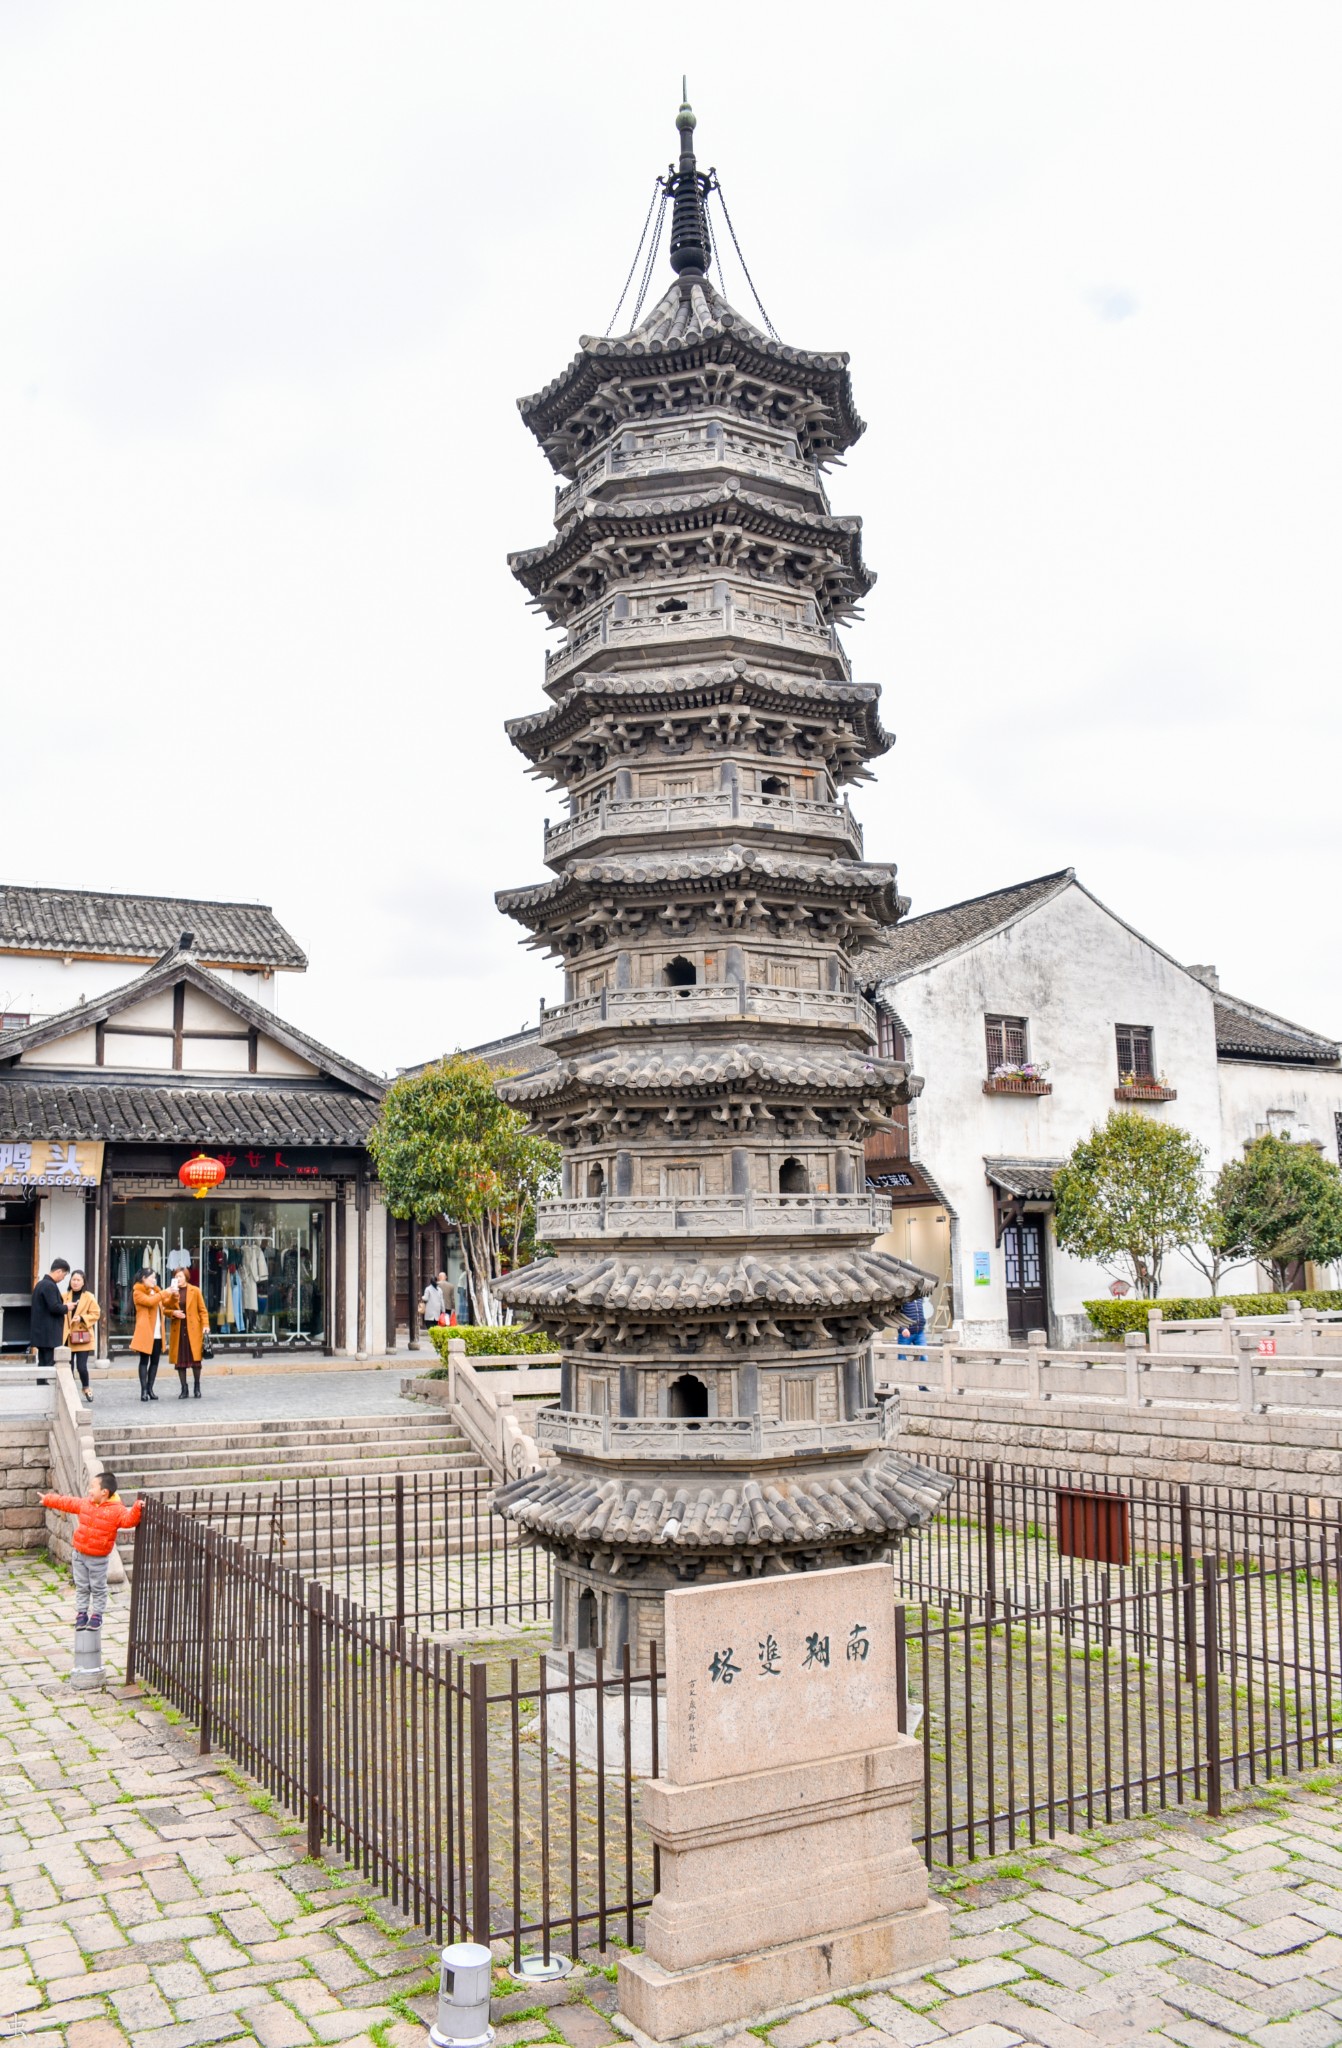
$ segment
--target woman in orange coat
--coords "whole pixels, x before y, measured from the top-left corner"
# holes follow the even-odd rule
[[[194,1396],[201,1397],[201,1376],[205,1334],[209,1327],[209,1316],[202,1290],[190,1282],[184,1267],[175,1273],[173,1286],[169,1291],[172,1296],[175,1313],[170,1319],[169,1353],[171,1362],[179,1375],[180,1399],[188,1399],[187,1374],[189,1366],[194,1376]]]
[[[137,1356],[141,1401],[156,1401],[159,1397],[153,1392],[165,1334],[165,1317],[178,1310],[176,1290],[161,1288],[157,1272],[146,1268],[134,1284],[133,1293],[136,1317],[130,1348]]]

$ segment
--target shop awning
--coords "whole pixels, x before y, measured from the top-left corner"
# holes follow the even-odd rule
[[[919,1163],[907,1158],[872,1159],[867,1165],[865,1184],[868,1189],[886,1195],[897,1207],[931,1202],[941,1206],[947,1206],[944,1196],[931,1177]]]
[[[1054,1176],[1065,1162],[1058,1160],[984,1157],[986,1179],[1001,1193],[1019,1200],[1052,1201],[1054,1192]]]

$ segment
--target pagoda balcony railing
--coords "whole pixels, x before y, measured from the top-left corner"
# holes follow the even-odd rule
[[[555,516],[558,522],[567,517],[577,503],[607,482],[662,475],[679,476],[698,473],[710,489],[716,476],[728,471],[769,478],[818,492],[824,490],[816,466],[800,457],[765,445],[746,434],[729,429],[713,440],[687,431],[683,444],[625,451],[614,445],[584,465],[574,480],[556,489]]]
[[[667,1417],[627,1417],[543,1408],[536,1417],[537,1446],[579,1455],[663,1464],[673,1467],[688,1462],[731,1462],[738,1459],[797,1458],[868,1452],[895,1439],[899,1428],[899,1403],[890,1399],[850,1420],[832,1423],[781,1421],[753,1416],[678,1419]]]
[[[784,619],[763,608],[729,598],[725,603],[644,617],[615,618],[612,605],[572,625],[564,644],[546,653],[545,676],[547,685],[599,655],[665,645],[673,655],[682,645],[719,640],[744,641],[773,648],[783,647],[817,656],[837,665],[841,679],[849,679],[851,669],[835,628],[827,623]]]
[[[779,987],[765,984],[729,982],[628,990],[606,989],[540,1012],[540,1035],[543,1043],[609,1025],[696,1028],[705,1023],[731,1024],[741,1018],[857,1033],[874,1042],[877,1032],[874,1007],[857,992]]]
[[[891,1206],[889,1199],[869,1193],[745,1194],[638,1196],[602,1196],[553,1200],[537,1204],[537,1239],[549,1240],[607,1237],[634,1237],[751,1235],[882,1234],[890,1228]]]
[[[726,790],[615,801],[604,800],[588,810],[546,828],[544,857],[550,862],[596,840],[735,825],[838,840],[853,848],[860,859],[863,845],[862,831],[847,802],[802,801],[792,796],[743,791],[736,785]]]

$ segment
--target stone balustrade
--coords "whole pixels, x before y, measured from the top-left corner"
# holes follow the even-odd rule
[[[644,838],[651,832],[672,832],[727,827],[767,830],[840,841],[860,859],[863,847],[862,830],[846,802],[820,802],[740,790],[735,785],[725,790],[602,802],[585,811],[546,828],[545,857],[548,863],[593,842],[624,837]]]
[[[708,488],[714,477],[728,471],[782,482],[816,491],[821,488],[814,464],[780,449],[775,449],[729,428],[714,441],[688,435],[681,445],[626,451],[614,445],[581,469],[574,480],[557,488],[555,498],[555,522],[562,523],[582,500],[608,482],[651,476],[692,474]]]
[[[607,989],[542,1011],[540,1021],[541,1043],[548,1043],[605,1025],[673,1027],[679,1023],[696,1027],[710,1021],[729,1025],[740,1019],[834,1029],[875,1041],[876,1023],[873,1006],[857,992],[773,987],[766,984],[729,982],[675,987],[621,990]]]
[[[882,1234],[890,1228],[890,1200],[870,1193],[747,1194],[640,1196],[603,1196],[552,1200],[537,1204],[537,1238],[543,1240],[684,1236],[792,1236]]]
[[[878,1381],[951,1399],[1044,1405],[1052,1402],[1132,1410],[1179,1407],[1242,1417],[1275,1413],[1342,1415],[1342,1345],[1325,1353],[1305,1346],[1287,1352],[1288,1333],[1264,1332],[1262,1318],[1244,1318],[1233,1332],[1233,1347],[1218,1352],[1153,1349],[1137,1334],[1130,1334],[1123,1345],[1058,1351],[1034,1339],[1022,1347],[902,1346],[881,1344],[873,1348]]]
[[[746,600],[729,600],[724,604],[704,606],[645,618],[614,618],[612,605],[607,604],[595,615],[573,622],[564,644],[547,652],[544,666],[547,685],[585,662],[597,648],[604,654],[645,646],[666,650],[668,657],[676,652],[676,644],[685,641],[744,641],[772,649],[783,648],[826,657],[840,679],[849,680],[852,671],[835,629],[826,623],[784,619]]]
[[[676,1466],[684,1461],[729,1462],[736,1458],[778,1457],[783,1458],[862,1453],[894,1440],[899,1430],[899,1403],[893,1396],[851,1420],[833,1423],[780,1421],[755,1415],[681,1419],[666,1417],[625,1417],[544,1409],[536,1419],[537,1441],[541,1448],[580,1455]]]

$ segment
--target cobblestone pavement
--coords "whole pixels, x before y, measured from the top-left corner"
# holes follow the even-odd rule
[[[178,1405],[176,1376],[170,1367],[162,1366],[156,1389],[160,1397],[157,1404],[141,1403],[137,1381],[131,1378],[94,1379],[93,1425],[113,1424],[119,1427],[164,1426],[178,1418],[196,1424],[235,1420],[301,1420],[332,1416],[353,1417],[426,1412],[417,1405],[406,1403],[400,1392],[402,1378],[435,1365],[435,1357],[421,1353],[378,1369],[276,1374],[220,1374],[204,1366],[202,1400]]]
[[[288,2048],[324,2043],[420,2048],[431,2012],[434,1950],[373,1891],[333,1862],[307,1863],[297,1827],[222,1758],[197,1758],[193,1737],[174,1717],[112,1691],[81,1695],[64,1682],[71,1646],[69,1578],[39,1556],[0,1567],[0,2037],[58,2048],[200,2048],[225,2040]],[[1217,1821],[1176,1813],[1111,1827],[941,1877],[953,1916],[950,1964],[892,1992],[844,1999],[761,2030],[774,2048],[847,2040],[847,2048],[1013,2048],[1018,2041],[1050,2048],[1332,2048],[1342,2040],[1342,1773],[1323,1772]],[[516,1989],[499,1973],[499,2046],[542,2041],[596,2048],[612,2041],[613,1953],[565,1985]],[[124,1597],[105,1628],[110,1663],[124,1654]],[[741,2034],[731,2048],[759,2048],[759,2032]]]

